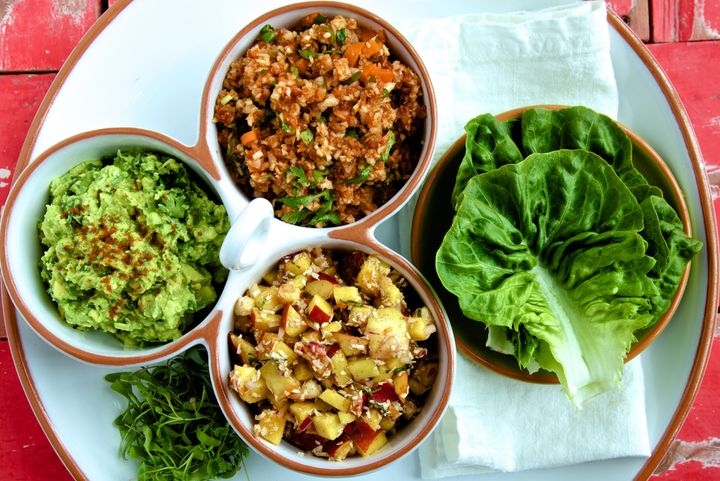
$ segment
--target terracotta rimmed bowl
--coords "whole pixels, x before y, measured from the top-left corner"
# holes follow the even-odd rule
[[[5,285],[16,308],[34,331],[59,351],[85,362],[126,368],[161,361],[197,344],[203,344],[209,352],[211,378],[221,407],[234,428],[253,449],[288,468],[315,475],[346,476],[364,473],[381,467],[409,453],[434,429],[446,408],[453,380],[455,351],[454,338],[445,313],[429,284],[407,260],[378,242],[375,236],[376,227],[403,206],[418,188],[428,171],[435,144],[436,110],[434,95],[426,69],[408,42],[391,26],[375,15],[353,6],[332,2],[307,2],[274,10],[253,21],[231,40],[215,62],[204,90],[197,145],[186,146],[160,133],[136,128],[112,128],[83,133],[62,141],[38,156],[14,181],[0,225],[0,264]],[[436,321],[439,364],[438,375],[421,414],[391,438],[383,448],[367,458],[357,457],[337,462],[298,453],[298,449],[283,441],[278,447],[253,436],[254,420],[248,408],[228,386],[231,365],[226,338],[233,326],[233,306],[237,298],[283,256],[310,247],[363,251],[377,255],[401,273],[431,312]],[[215,98],[228,65],[248,47],[264,24],[295,25],[307,14],[317,12],[352,16],[362,25],[386,31],[388,45],[395,56],[415,70],[422,80],[426,113],[422,150],[414,172],[400,191],[376,211],[352,224],[329,228],[313,228],[294,226],[275,218],[270,203],[263,199],[249,200],[233,183],[223,163],[212,118]],[[209,193],[225,206],[231,225],[220,253],[220,260],[230,271],[216,303],[191,329],[176,341],[152,347],[129,348],[108,334],[75,330],[63,323],[40,278],[38,263],[42,254],[36,225],[45,211],[49,183],[80,162],[97,159],[116,153],[120,149],[162,152],[180,160],[192,170]]]
[[[546,384],[559,383],[556,374],[543,370],[531,374],[518,366],[516,359],[512,356],[496,352],[486,347],[487,333],[482,324],[466,317],[462,312],[456,296],[444,288],[435,271],[435,255],[445,235],[452,223],[454,211],[450,200],[458,168],[465,152],[465,135],[462,135],[444,154],[433,168],[419,194],[412,226],[412,260],[434,287],[446,310],[453,329],[458,349],[474,361],[502,375],[528,382]],[[662,159],[644,140],[624,126],[620,125],[632,141],[634,164],[651,185],[659,187],[667,200],[680,216],[686,233],[691,234],[689,214],[682,192],[670,169]],[[679,304],[686,286],[690,268],[689,263],[684,272],[677,290],[666,312],[652,327],[635,333],[637,340],[626,357],[626,362],[638,355],[652,343],[668,324]],[[525,110],[536,108],[560,109],[565,107],[553,105],[539,105],[515,109],[495,116],[500,121],[504,121],[519,118]]]
[[[421,59],[410,43],[390,24],[375,14],[354,5],[330,1],[309,1],[290,5],[273,10],[259,17],[248,24],[238,32],[222,51],[214,63],[203,93],[200,138],[208,148],[207,155],[213,159],[219,173],[229,177],[217,136],[217,129],[213,119],[216,100],[224,79],[232,62],[242,57],[249,48],[257,41],[260,30],[266,23],[274,27],[296,28],[307,15],[321,13],[329,17],[339,15],[355,19],[361,28],[368,31],[384,31],[386,43],[393,58],[398,60],[410,68],[418,75],[423,93],[421,98],[426,114],[418,139],[420,143],[415,168],[412,175],[392,198],[365,217],[386,217],[399,209],[409,199],[410,195],[419,185],[429,168],[435,145],[437,127],[436,123],[437,111],[435,96],[428,72]]]

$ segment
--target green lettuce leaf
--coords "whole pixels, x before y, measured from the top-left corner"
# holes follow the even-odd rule
[[[578,106],[565,109],[553,110],[539,108],[526,110],[519,120],[500,122],[488,114],[478,116],[466,125],[466,152],[459,168],[453,193],[453,204],[457,209],[464,189],[470,179],[478,174],[490,171],[506,164],[519,162],[532,153],[546,153],[564,149],[577,149],[592,152],[603,158],[615,171],[642,207],[643,229],[640,234],[648,244],[648,253],[656,260],[656,266],[649,275],[660,291],[652,299],[653,323],[657,321],[667,309],[678,287],[685,265],[702,247],[702,243],[684,234],[682,221],[664,198],[661,190],[648,182],[635,166],[633,144],[622,128],[610,118],[586,107]]]
[[[609,164],[596,154],[582,150],[559,150],[544,154],[534,154],[519,162],[506,165],[472,177],[464,187],[453,223],[437,253],[436,270],[443,285],[457,296],[463,313],[492,327],[491,336],[499,344],[513,344],[520,366],[540,367],[556,373],[569,397],[578,403],[617,384],[622,374],[624,357],[635,339],[633,332],[653,323],[653,298],[659,295],[659,289],[648,275],[657,262],[646,254],[647,243],[640,234],[644,227],[642,208],[633,194]]]

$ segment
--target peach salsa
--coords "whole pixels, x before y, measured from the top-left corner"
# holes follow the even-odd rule
[[[410,312],[408,304],[421,304],[417,295],[401,275],[376,256],[357,252],[310,249],[286,257],[238,299],[234,308],[235,326],[229,337],[234,366],[230,378],[231,386],[255,411],[254,434],[276,445],[284,438],[305,452],[339,461],[356,453],[367,457],[383,446],[390,436],[419,413],[436,376],[438,367],[434,334],[436,327],[429,309],[421,305]]]

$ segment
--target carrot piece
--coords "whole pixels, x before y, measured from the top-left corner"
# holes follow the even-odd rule
[[[354,44],[349,45],[346,49],[343,56],[348,59],[349,66],[354,67],[357,65],[361,52],[363,51],[364,43],[359,42]]]
[[[258,133],[256,129],[254,129],[245,133],[240,137],[240,141],[243,146],[247,147],[251,145],[257,141],[258,139]]]
[[[374,77],[376,82],[383,83],[387,83],[393,81],[394,77],[393,71],[389,69],[385,69],[381,68],[375,64],[369,64],[364,67],[360,80],[365,83],[369,81],[371,77]]]
[[[362,55],[366,58],[370,58],[380,53],[383,46],[382,42],[378,41],[376,37],[369,40],[363,44]]]

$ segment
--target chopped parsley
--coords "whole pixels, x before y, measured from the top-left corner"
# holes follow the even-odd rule
[[[359,174],[352,178],[345,181],[346,184],[359,184],[363,183],[367,181],[372,171],[372,165],[366,165],[360,172]]]
[[[316,225],[320,223],[325,225],[330,224],[336,225],[340,223],[340,217],[333,207],[334,196],[332,191],[327,190],[320,193],[294,197],[283,197],[276,200],[294,210],[285,214],[281,218],[283,221],[294,224],[299,224]],[[305,208],[314,201],[319,201],[321,205],[319,209],[313,211]],[[306,221],[310,218],[309,222]]]

